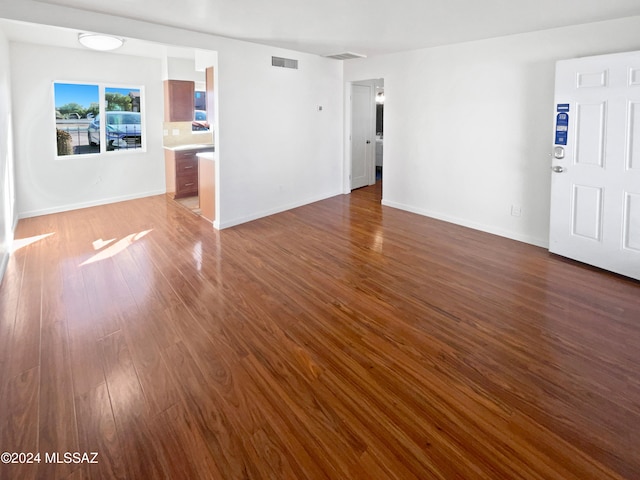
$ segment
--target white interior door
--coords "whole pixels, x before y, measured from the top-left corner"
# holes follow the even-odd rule
[[[640,52],[559,61],[556,68],[556,129],[552,170],[550,230],[549,251],[589,264],[640,280]]]
[[[374,169],[375,126],[373,114],[374,108],[373,85],[352,84],[351,99],[351,190],[375,183],[372,180]]]

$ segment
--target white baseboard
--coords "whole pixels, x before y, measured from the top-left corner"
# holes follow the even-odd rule
[[[220,222],[216,220],[214,223],[214,228],[223,229],[228,228],[262,218],[306,205],[339,195],[341,192],[332,192],[308,198],[303,201],[293,203],[266,210],[250,215],[243,217],[241,217],[227,221]]]
[[[45,209],[31,210],[18,213],[19,219],[64,212],[68,211],[114,203],[142,198],[150,196],[165,194],[167,190],[163,189],[162,190],[158,190],[127,195],[117,197],[113,197],[95,200],[93,201],[62,205]]]
[[[436,219],[492,234],[533,245],[547,249],[549,245],[547,239],[542,239],[506,230],[489,225],[481,224],[467,220],[438,213],[399,203],[382,199],[382,205],[403,210]]]
[[[12,229],[8,234],[5,243],[6,250],[2,251],[2,255],[0,259],[0,285],[3,278],[10,259],[14,237],[15,231],[17,227],[18,221],[18,215],[14,215]]]
[[[9,261],[9,259],[10,255],[8,251],[4,252],[2,252],[2,258],[0,258],[0,286]]]

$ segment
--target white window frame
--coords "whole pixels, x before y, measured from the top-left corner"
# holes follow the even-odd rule
[[[58,155],[57,150],[57,145],[54,140],[54,146],[56,153],[56,159],[63,159],[83,157],[93,157],[103,155],[112,155],[139,154],[146,153],[147,149],[146,106],[146,94],[144,86],[131,84],[110,82],[84,81],[77,81],[55,80],[52,85],[53,108],[55,113],[56,109],[55,100],[55,84],[83,85],[98,86],[98,94],[99,114],[101,119],[100,132],[100,141],[99,152],[81,153],[75,153],[68,155]],[[141,146],[137,148],[125,148],[121,149],[107,150],[106,137],[106,129],[104,121],[106,118],[106,99],[105,95],[107,89],[127,89],[139,91],[140,95],[140,122]],[[54,124],[54,133],[57,128],[57,124]]]

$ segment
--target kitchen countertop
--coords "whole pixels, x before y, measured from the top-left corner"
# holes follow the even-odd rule
[[[204,149],[209,149],[214,150],[214,144],[185,144],[187,145],[164,146],[165,149],[173,151],[199,150]]]
[[[201,159],[214,161],[214,152],[201,152],[195,155],[197,156],[197,157]]]

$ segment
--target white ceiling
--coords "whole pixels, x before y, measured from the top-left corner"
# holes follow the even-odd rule
[[[0,18],[0,27],[7,37],[13,41],[66,48],[86,49],[78,41],[78,33],[84,33],[79,30],[10,20]],[[167,57],[195,59],[195,49],[144,41],[135,39],[126,39],[124,45],[112,53],[117,54],[148,57],[161,59]]]
[[[234,38],[323,55],[350,51],[368,56],[566,26],[640,15],[640,0],[343,0],[111,0],[103,2],[94,0],[36,0],[40,2],[97,12]]]

